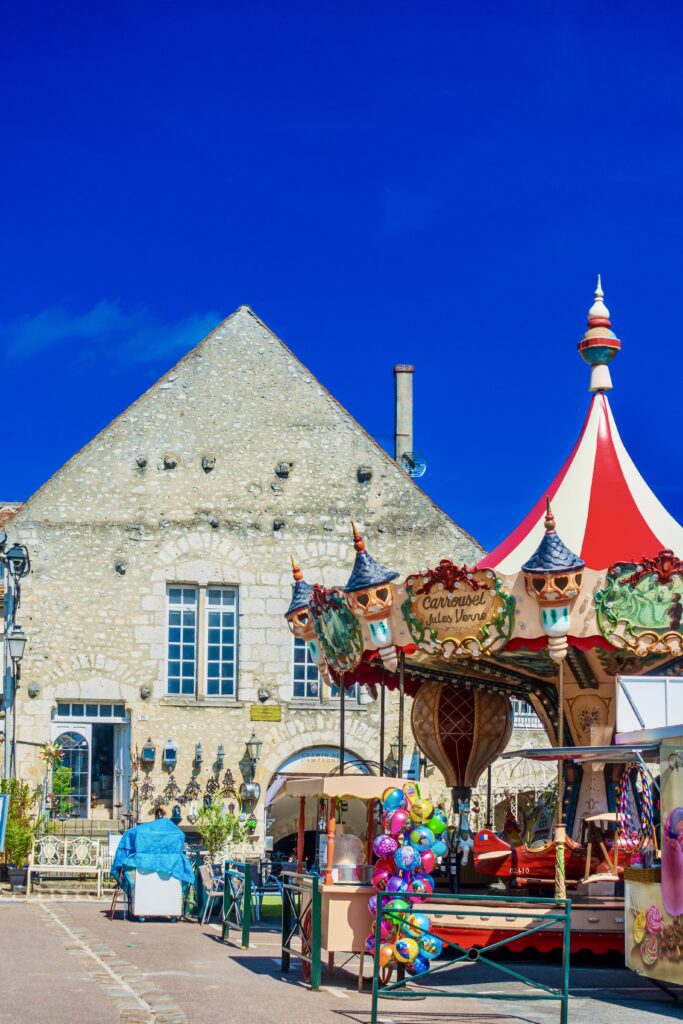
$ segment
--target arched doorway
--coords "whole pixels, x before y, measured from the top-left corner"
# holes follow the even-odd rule
[[[90,796],[90,748],[87,738],[83,733],[73,730],[69,730],[60,733],[57,737],[56,741],[61,748],[63,755],[60,765],[71,770],[71,796],[72,814],[78,817],[87,818],[89,814]]]
[[[338,747],[318,745],[298,752],[285,759],[274,774],[266,792],[265,806],[266,822],[265,834],[272,843],[272,848],[275,859],[288,859],[295,852],[298,826],[299,801],[281,792],[287,778],[338,774],[340,752]],[[319,822],[315,802],[310,801],[306,811],[306,822],[304,859],[309,865],[315,860],[318,850],[318,836],[325,831],[325,821]],[[355,801],[347,807],[342,803],[341,816],[341,828],[353,834],[363,834],[366,826],[362,805]],[[345,750],[345,774],[375,774],[373,768],[361,757],[352,751]]]

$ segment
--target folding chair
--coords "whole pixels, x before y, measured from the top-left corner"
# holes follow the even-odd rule
[[[113,921],[114,919],[117,904],[120,898],[122,903],[123,919],[125,920],[129,919],[130,896],[132,885],[132,879],[122,866],[119,871],[118,877],[116,881],[109,913],[109,919]]]
[[[223,919],[223,906],[224,884],[223,878],[218,875],[214,874],[212,868],[205,864],[200,867],[200,874],[205,894],[205,903],[201,921],[202,926],[210,918],[216,901],[219,901],[221,910],[220,916],[221,922]]]

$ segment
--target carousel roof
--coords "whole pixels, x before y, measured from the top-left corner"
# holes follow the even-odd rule
[[[292,596],[291,601],[286,613],[286,616],[309,606],[311,594],[313,590],[313,586],[305,581],[300,568],[292,555],[292,567],[294,582],[292,589]]]
[[[357,530],[356,525],[352,523],[354,534],[354,543],[356,555],[352,572],[344,590],[349,593],[385,584],[397,578],[399,574],[385,567],[366,551],[364,540]]]
[[[670,549],[683,558],[683,529],[665,509],[640,475],[622,442],[605,392],[612,387],[606,363],[615,355],[617,341],[608,349],[602,336],[603,347],[593,346],[590,364],[596,369],[597,352],[601,352],[605,362],[598,368],[604,373],[592,376],[591,389],[595,391],[582,431],[567,461],[546,491],[567,547],[578,554],[589,569],[602,570],[619,561],[639,561],[644,557],[653,557],[663,549]],[[515,530],[479,563],[479,567],[494,568],[505,574],[515,574],[532,556],[543,540],[546,499],[544,495]],[[608,311],[602,302],[602,291],[598,283],[595,303],[589,312],[589,331],[578,345],[585,359],[585,338],[592,332],[608,335]]]

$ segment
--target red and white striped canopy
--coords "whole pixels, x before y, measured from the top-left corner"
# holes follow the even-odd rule
[[[627,452],[619,435],[606,394],[600,392],[595,395],[578,441],[562,469],[548,489],[558,533],[569,548],[584,560],[588,568],[602,570],[619,561],[639,561],[644,557],[652,557],[665,548],[683,558],[683,529],[665,509],[644,481]],[[515,530],[493,551],[481,560],[480,567],[495,568],[503,574],[516,574],[537,548],[543,538],[546,503],[544,495]]]

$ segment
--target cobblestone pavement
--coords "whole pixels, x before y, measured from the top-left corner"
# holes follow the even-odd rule
[[[276,931],[257,930],[252,933],[252,946],[247,952],[235,944],[222,944],[217,926],[189,923],[108,921],[108,903],[82,900],[31,900],[0,901],[0,932],[3,954],[0,960],[0,1024],[196,1024],[369,1024],[370,997],[355,991],[355,976],[341,969],[330,979],[325,974],[323,989],[317,994],[304,989],[297,969],[284,981],[279,974],[279,937]],[[576,967],[572,971],[571,1024],[656,1024],[683,1019],[683,1012],[661,992],[619,967]],[[380,1021],[384,1024],[553,1024],[559,1020],[559,1008],[552,1004],[486,1000],[438,1000],[433,997],[418,1001],[381,1000]],[[500,991],[500,981],[484,972],[477,984],[478,992]],[[555,964],[535,969],[541,980],[555,984],[560,970]],[[464,968],[463,980],[475,979],[470,968]]]

